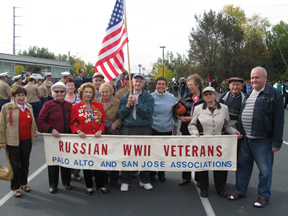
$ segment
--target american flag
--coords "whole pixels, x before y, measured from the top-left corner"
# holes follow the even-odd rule
[[[96,72],[101,72],[105,77],[105,81],[108,82],[112,80],[120,74],[124,72],[124,56],[123,49],[124,45],[128,42],[128,37],[126,33],[124,21],[124,0],[117,0],[113,10],[110,20],[108,24],[108,28],[106,30],[105,36],[102,42],[102,47],[98,55],[98,59],[95,65],[94,70]]]

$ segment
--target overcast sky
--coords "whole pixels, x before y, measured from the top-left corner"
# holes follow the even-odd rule
[[[37,45],[35,46],[48,48],[50,52],[64,54],[68,54],[69,50],[71,55],[79,57],[87,63],[96,63],[98,53],[116,0],[83,0],[79,1],[67,0],[51,0],[47,1],[43,0],[11,0],[7,1],[1,0],[0,6],[1,10],[0,15],[0,53],[13,54],[13,6],[17,7],[16,14],[16,36],[21,36],[16,38],[16,54],[21,50],[27,50],[29,46]],[[246,17],[251,17],[254,13],[258,14],[262,17],[267,17],[272,24],[277,24],[282,20],[288,23],[288,4],[287,0],[276,0],[272,1],[264,0],[240,0],[211,0],[207,1],[203,0],[198,1],[192,0],[127,0],[127,18],[131,68],[132,72],[139,71],[138,65],[141,64],[145,69],[146,75],[151,69],[152,63],[157,61],[158,57],[162,58],[162,50],[159,46],[166,46],[165,52],[170,51],[187,56],[187,51],[189,47],[188,37],[192,27],[196,25],[194,17],[195,14],[200,14],[211,9],[218,12],[226,5],[232,4],[235,6],[239,6],[245,11]]]

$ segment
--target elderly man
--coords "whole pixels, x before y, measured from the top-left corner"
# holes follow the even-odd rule
[[[100,86],[103,82],[104,84],[104,75],[102,73],[98,72],[94,73],[94,74],[92,78],[92,82],[96,89],[96,98],[97,98],[101,97],[101,93],[99,91]]]
[[[154,99],[151,94],[144,90],[143,88],[145,84],[145,78],[143,74],[138,73],[134,75],[132,81],[134,87],[132,91],[132,95],[130,95],[130,92],[126,93],[120,100],[120,107],[119,114],[122,121],[123,128],[122,129],[122,135],[152,135],[152,127],[151,125],[153,121],[152,116],[154,109]],[[150,183],[149,171],[140,171],[140,181],[139,185],[147,190],[153,189],[153,187]],[[128,191],[129,184],[131,179],[131,171],[123,171],[121,179],[121,191]]]
[[[240,112],[241,105],[243,101],[245,96],[241,91],[244,81],[242,78],[235,77],[231,77],[228,81],[230,91],[221,95],[219,99],[219,102],[224,104],[228,106],[228,108],[230,119],[230,125],[236,129],[236,125]]]
[[[2,106],[7,103],[10,102],[11,95],[10,91],[11,92],[10,86],[6,83],[8,78],[8,76],[7,78],[8,72],[3,72],[5,73],[0,73],[0,112],[2,107]]]
[[[272,172],[274,153],[280,150],[283,140],[282,138],[283,134],[284,119],[283,98],[279,91],[267,83],[267,73],[265,69],[261,67],[254,67],[251,72],[251,81],[254,89],[246,96],[243,102],[240,113],[238,129],[244,136],[239,149],[235,191],[228,198],[231,200],[237,200],[240,198],[245,197],[255,161],[259,170],[258,197],[254,203],[254,207],[262,208],[268,205],[271,197]]]

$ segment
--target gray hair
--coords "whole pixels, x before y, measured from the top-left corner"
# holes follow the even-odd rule
[[[265,68],[260,66],[256,66],[258,67],[254,67],[251,71],[252,72],[254,70],[259,69],[257,70],[262,70],[265,74],[267,77],[267,72]]]

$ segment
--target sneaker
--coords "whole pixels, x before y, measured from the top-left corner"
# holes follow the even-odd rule
[[[153,189],[153,186],[149,183],[144,183],[140,181],[139,184],[141,187],[144,187],[144,189],[149,190]]]
[[[120,191],[125,192],[127,192],[129,187],[129,184],[123,183],[121,185]]]

